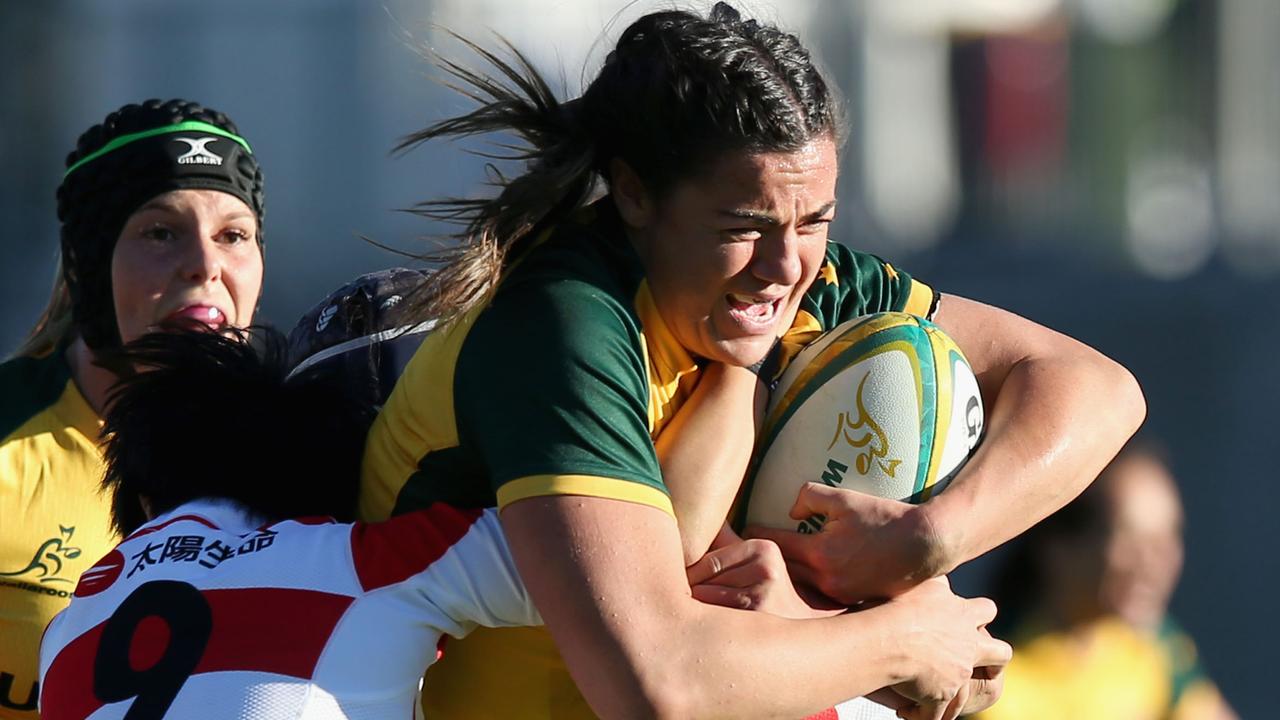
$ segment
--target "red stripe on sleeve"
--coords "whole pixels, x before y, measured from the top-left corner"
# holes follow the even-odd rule
[[[461,539],[481,515],[483,509],[465,510],[434,502],[429,508],[401,515],[386,521],[377,523],[356,523],[351,533],[352,555],[357,575],[363,588],[367,592],[403,581],[427,568]]]

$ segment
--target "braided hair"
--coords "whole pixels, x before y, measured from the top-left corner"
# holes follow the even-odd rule
[[[416,206],[423,216],[463,224],[457,245],[423,258],[443,266],[425,282],[415,302],[415,311],[426,317],[449,319],[487,300],[496,287],[509,247],[542,226],[557,222],[587,202],[601,181],[608,186],[610,162],[620,158],[636,173],[649,193],[660,202],[676,183],[699,173],[726,152],[791,152],[824,135],[841,141],[838,101],[797,36],[743,17],[727,3],[718,2],[707,17],[679,10],[648,13],[626,28],[595,78],[579,98],[561,103],[525,56],[509,44],[510,62],[464,38],[458,38],[498,72],[493,77],[444,59],[438,61],[462,93],[480,104],[472,112],[436,123],[405,138],[396,149],[404,150],[435,138],[505,132],[524,142],[505,158],[526,161],[526,172],[514,178],[497,177],[498,193],[494,198],[429,200]]]

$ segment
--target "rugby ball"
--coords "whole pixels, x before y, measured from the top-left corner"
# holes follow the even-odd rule
[[[803,484],[810,481],[917,504],[940,492],[964,464],[982,437],[984,412],[977,381],[961,349],[930,321],[903,313],[881,313],[853,319],[829,331],[800,351],[788,366],[772,396],[748,478],[746,524],[816,532],[824,521],[819,515],[799,522],[788,515]]]

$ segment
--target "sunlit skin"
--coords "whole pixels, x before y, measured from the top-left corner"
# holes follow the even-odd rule
[[[228,326],[243,327],[250,324],[260,296],[263,277],[263,259],[257,241],[257,218],[242,200],[221,191],[184,189],[168,192],[152,198],[129,217],[119,235],[112,258],[111,275],[114,306],[122,342],[129,342],[152,330],[165,320],[185,320],[203,323],[217,330]]]
[[[178,190],[160,194],[144,204],[127,219],[121,231],[111,259],[112,289],[118,329],[123,343],[138,338],[168,318],[182,318],[218,329],[227,326],[245,327],[252,323],[263,281],[263,257],[257,242],[257,218],[244,202],[228,194],[212,190]],[[93,410],[101,414],[116,378],[111,372],[95,364],[94,354],[80,337],[66,351],[76,384]]]
[[[837,166],[835,142],[823,136],[792,152],[726,153],[702,172],[682,181],[657,200],[621,162],[615,164],[613,195],[642,262],[657,309],[675,338],[695,356],[740,367],[758,362],[793,322],[805,292],[820,270],[825,254],[829,223],[834,218]]]

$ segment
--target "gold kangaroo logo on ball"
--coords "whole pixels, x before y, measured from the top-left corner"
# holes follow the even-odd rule
[[[830,451],[842,437],[849,446],[861,450],[856,457],[855,466],[858,472],[864,476],[871,470],[873,461],[889,477],[895,477],[896,469],[901,463],[900,459],[886,459],[890,451],[889,442],[882,428],[870,416],[865,407],[863,399],[863,390],[871,372],[867,372],[859,383],[855,397],[856,416],[851,419],[852,413],[846,411],[839,414],[835,433],[828,447]]]

